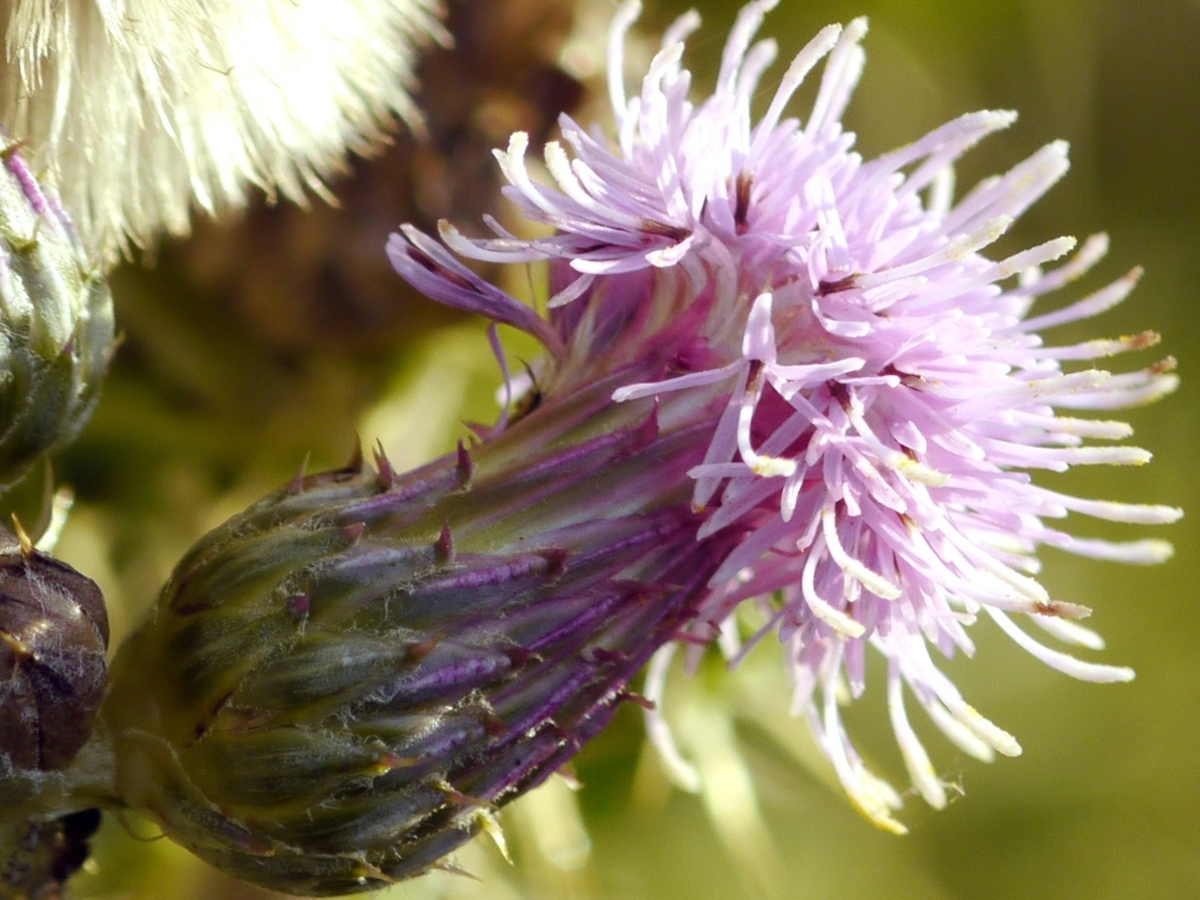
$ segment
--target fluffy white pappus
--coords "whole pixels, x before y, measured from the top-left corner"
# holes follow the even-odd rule
[[[128,246],[152,243],[160,233],[187,233],[193,209],[212,214],[245,204],[253,188],[303,201],[308,193],[326,194],[325,180],[343,165],[347,151],[368,152],[397,121],[420,122],[411,98],[416,47],[427,39],[445,40],[434,0],[0,0],[0,12],[6,27],[6,54],[0,79],[0,122],[22,143],[33,168],[56,184],[91,253],[110,262]]]

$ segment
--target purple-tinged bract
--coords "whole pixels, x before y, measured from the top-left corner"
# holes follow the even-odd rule
[[[0,130],[0,490],[12,486],[47,455],[69,444],[87,423],[96,404],[114,345],[113,302],[107,284],[88,256],[73,225],[54,192],[39,183],[18,149]]]
[[[987,250],[1068,169],[1066,146],[1059,141],[955,200],[952,165],[974,143],[1015,120],[1010,111],[967,114],[884,156],[864,161],[839,121],[863,66],[864,19],[824,29],[795,57],[758,122],[750,109],[776,45],[753,39],[773,0],[745,6],[724,49],[714,93],[696,103],[682,59],[685,39],[700,20],[688,14],[670,28],[636,95],[625,95],[623,43],[639,8],[627,2],[618,14],[610,42],[609,85],[618,130],[614,141],[563,118],[563,140],[545,147],[546,177],[530,172],[523,134],[498,155],[512,201],[552,234],[527,241],[490,222],[494,239],[469,239],[447,224],[441,233],[450,250],[479,260],[548,263],[552,294],[546,319],[477,278],[429,238],[409,228],[388,249],[401,275],[436,299],[523,328],[541,339],[550,351],[531,374],[544,404],[619,369],[643,370],[611,395],[615,404],[655,398],[660,423],[688,420],[706,430],[704,460],[690,469],[693,508],[704,517],[697,540],[734,530],[721,560],[685,636],[703,642],[726,630],[741,603],[759,604],[788,650],[796,699],[853,800],[876,824],[899,832],[897,791],[867,771],[847,737],[837,705],[842,686],[862,694],[868,645],[886,658],[891,720],[914,785],[931,805],[944,806],[946,792],[904,711],[905,686],[949,739],[975,757],[1019,753],[1017,741],[971,708],[933,659],[974,650],[966,628],[983,613],[1035,657],[1075,677],[1096,681],[1128,681],[1131,670],[1085,662],[1038,642],[1017,623],[1031,624],[1063,643],[1096,648],[1100,638],[1074,622],[1089,610],[1051,597],[1035,578],[1043,544],[1098,559],[1153,564],[1171,553],[1160,540],[1119,543],[1075,538],[1050,523],[1071,513],[1145,525],[1174,521],[1179,510],[1074,498],[1035,483],[1030,471],[1094,464],[1139,465],[1148,452],[1118,443],[1131,433],[1127,424],[1084,415],[1152,401],[1175,388],[1172,359],[1115,376],[1091,361],[1156,344],[1154,333],[1061,346],[1041,333],[1099,313],[1122,301],[1138,280],[1135,272],[1075,302],[1046,306],[1042,298],[1083,275],[1106,252],[1106,238],[1060,238],[997,261]],[[824,71],[814,104],[803,119],[787,117],[792,93],[823,58]]]
[[[203,537],[178,564],[150,619],[124,643],[114,663],[102,716],[116,752],[115,791],[121,803],[155,819],[165,834],[228,874],[293,895],[328,896],[376,889],[429,870],[482,829],[498,834],[493,811],[551,776],[603,727],[629,694],[627,684],[694,614],[713,573],[739,534],[734,530],[696,542],[701,517],[689,505],[686,470],[703,459],[702,434],[690,426],[660,426],[652,401],[612,404],[610,393],[626,379],[618,374],[527,413],[481,443],[401,475],[379,451],[374,463],[298,478]]]

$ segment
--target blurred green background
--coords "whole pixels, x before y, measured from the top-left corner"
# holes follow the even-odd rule
[[[765,25],[786,60],[826,23],[869,14],[868,66],[846,121],[868,157],[909,141],[960,112],[983,108],[1019,109],[1018,125],[975,150],[959,169],[960,190],[1059,137],[1071,142],[1073,170],[1005,239],[1007,249],[1106,229],[1113,239],[1110,255],[1080,290],[1095,288],[1141,263],[1147,275],[1124,306],[1057,337],[1079,339],[1157,329],[1181,364],[1182,389],[1158,406],[1129,412],[1139,443],[1156,453],[1154,464],[1137,470],[1074,472],[1045,482],[1086,496],[1182,505],[1192,517],[1152,535],[1174,541],[1176,558],[1149,570],[1046,553],[1044,582],[1056,597],[1095,608],[1091,622],[1109,641],[1102,660],[1138,669],[1132,685],[1080,684],[1034,661],[985,624],[975,630],[979,658],[951,662],[947,668],[972,704],[1021,740],[1025,755],[986,767],[933,736],[927,742],[935,762],[966,794],[937,814],[911,796],[902,817],[913,833],[902,839],[877,831],[853,811],[813,752],[802,724],[788,717],[785,676],[769,647],[731,677],[706,664],[697,678],[672,680],[667,706],[681,743],[707,777],[702,797],[672,789],[644,744],[640,715],[629,710],[577,760],[580,793],[556,782],[504,814],[515,866],[480,841],[458,858],[480,881],[440,874],[389,891],[394,898],[756,898],[982,898],[1200,898],[1200,707],[1200,588],[1196,587],[1200,382],[1192,373],[1200,328],[1193,310],[1200,280],[1200,3],[1195,0],[784,0]],[[461,419],[491,420],[495,374],[480,323],[454,319],[384,281],[371,287],[405,305],[387,329],[364,325],[369,337],[297,338],[271,317],[287,314],[291,286],[261,275],[279,307],[256,316],[224,302],[197,273],[221,267],[224,252],[218,231],[197,263],[185,244],[166,248],[156,270],[130,266],[114,282],[126,343],[94,424],[59,467],[80,498],[59,552],[101,582],[112,601],[118,638],[152,600],[175,557],[202,532],[284,479],[311,453],[313,468],[339,464],[350,453],[356,428],[366,444],[381,438],[396,465],[414,465],[451,446]],[[80,896],[232,900],[263,895],[223,880],[153,835],[147,823],[108,821],[98,841],[95,866],[74,885]],[[898,785],[906,784],[876,680],[848,718],[861,750]],[[709,0],[687,61],[709,78],[739,3]],[[376,253],[405,210],[365,222],[350,203],[326,227],[353,233],[363,256]],[[614,5],[584,0],[583,24],[564,52],[582,60]],[[650,3],[642,24],[656,31],[685,4]],[[1079,521],[1075,532],[1126,538],[1145,530]],[[262,235],[236,252],[286,268]],[[1148,357],[1113,360],[1117,369],[1149,364]],[[490,166],[483,149],[465,165]],[[445,211],[426,198],[424,212]]]

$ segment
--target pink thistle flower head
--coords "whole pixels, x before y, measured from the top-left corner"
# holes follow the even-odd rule
[[[1102,312],[1123,300],[1137,281],[1138,270],[1076,301],[1044,309],[1042,298],[1074,281],[1104,255],[1108,240],[1059,238],[1002,259],[987,252],[1015,220],[1068,170],[1066,145],[1058,141],[956,199],[952,164],[979,140],[1015,121],[1013,112],[967,114],[890,153],[865,161],[840,120],[864,64],[865,19],[824,29],[793,58],[760,120],[749,109],[777,48],[754,37],[775,0],[744,6],[725,47],[714,92],[696,103],[683,59],[685,39],[700,23],[693,12],[670,27],[635,96],[625,93],[623,45],[639,4],[623,4],[612,27],[608,65],[616,138],[562,119],[562,142],[545,147],[545,177],[532,173],[522,133],[496,156],[510,184],[505,191],[526,217],[553,230],[547,238],[523,239],[488,221],[496,237],[471,240],[444,223],[441,235],[451,250],[476,260],[549,264],[552,294],[546,318],[475,277],[445,249],[409,227],[391,239],[388,251],[401,274],[436,299],[524,329],[543,340],[549,352],[532,373],[540,397],[568,396],[616,370],[642,371],[613,393],[613,403],[654,403],[664,432],[705,421],[703,461],[688,470],[701,543],[721,534],[721,559],[680,638],[695,644],[734,634],[731,617],[747,602],[765,609],[769,623],[742,648],[721,641],[735,659],[766,631],[778,633],[790,661],[796,711],[805,714],[852,800],[876,824],[898,832],[899,793],[866,769],[843,727],[838,698],[863,694],[868,647],[886,659],[890,718],[914,787],[935,808],[946,804],[946,789],[905,712],[910,694],[952,743],[981,760],[1021,752],[1017,740],[974,710],[934,661],[974,649],[967,627],[985,615],[1036,658],[1074,677],[1095,681],[1128,681],[1130,669],[1083,661],[1032,638],[1026,624],[1065,644],[1097,649],[1100,637],[1076,623],[1088,609],[1052,597],[1037,580],[1039,547],[1050,546],[1098,559],[1151,564],[1169,557],[1170,545],[1152,540],[1118,543],[1076,538],[1051,523],[1071,513],[1142,525],[1175,521],[1179,509],[1075,498],[1035,482],[1030,473],[1082,465],[1138,465],[1150,454],[1118,442],[1132,433],[1126,424],[1076,413],[1146,404],[1175,388],[1172,359],[1120,375],[1093,366],[1092,361],[1156,344],[1155,333],[1062,346],[1041,334]],[[815,103],[802,119],[787,114],[793,93],[824,59]],[[661,666],[653,669],[648,692],[659,692]]]

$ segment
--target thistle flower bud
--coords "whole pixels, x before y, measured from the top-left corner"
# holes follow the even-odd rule
[[[698,520],[687,499],[686,471],[703,453],[691,429],[660,423],[653,402],[616,406],[608,400],[619,381],[608,379],[561,401],[540,407],[482,442],[401,477],[379,453],[373,469],[365,465],[298,479],[203,538],[177,566],[152,618],[119,653],[103,717],[114,735],[121,801],[156,818],[166,834],[228,873],[292,894],[325,895],[373,889],[428,869],[480,829],[493,828],[493,810],[548,777],[608,721],[632,677],[659,645],[676,634],[721,555],[695,540]]]
[[[14,483],[39,458],[73,439],[91,415],[113,346],[113,307],[106,281],[91,266],[74,229],[55,197],[40,186],[12,145],[0,153],[0,455],[0,488]]]
[[[6,804],[19,799],[26,786],[38,782],[37,773],[65,769],[87,741],[104,693],[108,624],[104,598],[94,582],[65,564],[43,554],[3,533],[0,537],[0,796]]]

